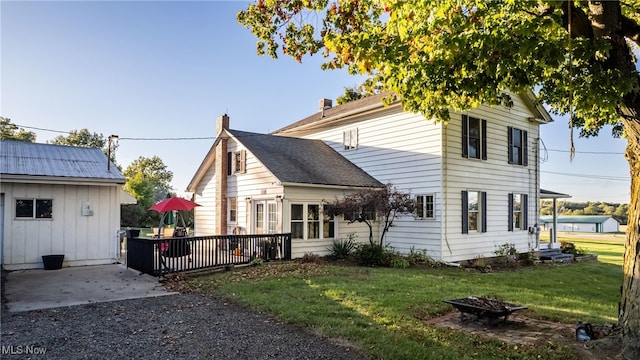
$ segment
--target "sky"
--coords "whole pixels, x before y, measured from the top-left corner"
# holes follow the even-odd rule
[[[86,128],[91,132],[119,136],[116,160],[124,168],[137,158],[159,156],[174,175],[172,185],[178,194],[182,195],[215,138],[216,118],[225,113],[230,116],[230,128],[261,133],[268,133],[315,113],[321,98],[335,99],[343,93],[345,87],[353,87],[361,81],[342,70],[324,71],[320,69],[322,56],[304,57],[302,64],[284,55],[277,60],[256,55],[256,40],[250,31],[237,23],[236,15],[249,1],[205,1],[183,2],[155,1],[0,1],[0,7],[0,116],[10,118],[13,123],[36,133],[38,142],[45,142],[70,131]],[[574,134],[576,154],[572,161],[569,157],[569,129],[567,118],[553,115],[555,122],[541,126],[541,188],[572,195],[571,201],[596,201],[628,203],[630,182],[628,165],[623,155],[627,140],[613,138],[607,128],[597,138],[583,139]]]

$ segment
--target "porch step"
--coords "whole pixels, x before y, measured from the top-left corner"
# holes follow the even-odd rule
[[[542,249],[539,253],[540,260],[551,260],[557,263],[568,263],[574,261],[574,255],[570,254],[561,253],[561,249]]]

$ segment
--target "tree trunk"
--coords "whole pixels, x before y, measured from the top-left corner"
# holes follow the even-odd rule
[[[625,120],[624,124],[628,142],[625,154],[630,167],[631,183],[631,196],[629,205],[628,222],[624,255],[623,270],[623,279],[619,319],[619,324],[622,330],[622,354],[625,359],[640,359],[640,121],[636,120]]]

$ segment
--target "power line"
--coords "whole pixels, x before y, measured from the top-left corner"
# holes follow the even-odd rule
[[[589,154],[608,155],[624,155],[624,153],[618,152],[599,152],[581,151],[575,151],[575,153]],[[569,150],[551,149],[544,149],[548,151],[559,152],[569,153],[570,152]]]
[[[165,138],[143,138],[123,137],[119,137],[119,140],[145,141],[171,141],[192,140],[212,140],[216,138],[214,137],[187,137]]]
[[[119,137],[119,140],[144,141],[171,141],[194,140],[212,140],[216,137],[167,137],[149,138],[127,137]],[[71,132],[35,127],[15,124],[17,126],[22,128],[38,130],[64,134],[71,134]]]
[[[53,132],[57,133],[70,134],[70,132],[66,131],[62,131],[49,129],[34,127],[27,126],[15,124],[16,126],[29,129],[33,129],[37,130]]]
[[[541,173],[545,173],[557,175],[568,176],[584,178],[597,179],[603,180],[620,181],[630,181],[630,179],[629,178],[621,177],[603,176],[599,175],[579,174],[573,174],[557,172],[545,171],[541,171]]]

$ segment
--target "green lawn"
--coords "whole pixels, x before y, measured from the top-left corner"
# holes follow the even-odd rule
[[[304,326],[327,336],[347,341],[376,359],[572,359],[578,357],[572,349],[548,343],[533,347],[515,347],[499,341],[426,325],[425,320],[454,310],[442,301],[471,295],[491,297],[528,306],[527,316],[572,324],[579,320],[594,323],[610,323],[616,321],[622,271],[616,259],[621,256],[621,248],[589,241],[575,242],[577,246],[589,252],[601,252],[601,262],[576,263],[568,265],[540,265],[517,270],[485,273],[450,267],[397,269],[290,263],[274,265],[270,264],[193,279],[190,284],[200,291],[224,296],[247,305],[259,311],[271,314],[282,320]]]
[[[559,237],[557,241],[566,241],[574,243],[577,248],[583,250],[588,253],[593,253],[598,255],[598,260],[604,263],[622,266],[623,263],[624,241],[616,241],[596,239],[580,239]]]

